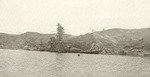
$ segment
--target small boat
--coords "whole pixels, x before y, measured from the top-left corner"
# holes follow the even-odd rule
[[[80,54],[77,55],[80,56]]]

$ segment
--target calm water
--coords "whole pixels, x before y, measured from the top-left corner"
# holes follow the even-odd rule
[[[136,57],[126,56],[106,55],[99,55],[81,54],[81,56],[77,56],[77,54],[67,53],[57,54],[59,53],[41,52],[30,51],[18,50],[0,50],[0,77],[150,77],[150,58],[146,57]]]

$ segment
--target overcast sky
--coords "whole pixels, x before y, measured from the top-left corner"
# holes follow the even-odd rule
[[[137,28],[146,28],[150,26],[150,0],[0,0],[0,32],[7,33],[16,34],[20,34],[25,32],[29,32],[34,31],[32,32],[48,33],[52,33],[56,32],[56,27],[57,23],[61,23],[65,30],[65,33],[70,34],[77,35],[84,34],[93,30],[98,30],[114,28],[132,29]]]

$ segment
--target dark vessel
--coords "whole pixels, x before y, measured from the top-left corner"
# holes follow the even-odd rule
[[[80,56],[80,54],[77,55]]]

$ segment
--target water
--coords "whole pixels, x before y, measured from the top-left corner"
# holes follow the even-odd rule
[[[150,77],[150,58],[146,57],[137,57],[125,56],[107,55],[103,55],[85,54],[81,54],[81,56],[78,56],[78,54],[70,53],[60,53],[40,52],[32,51],[16,50],[0,50],[0,77]]]

